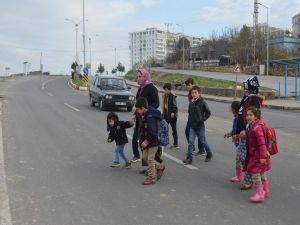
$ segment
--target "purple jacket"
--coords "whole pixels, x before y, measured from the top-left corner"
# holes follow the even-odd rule
[[[267,149],[265,137],[264,132],[264,124],[261,120],[257,120],[257,121],[250,125],[246,130],[246,148],[247,150],[246,155],[246,159],[244,165],[244,171],[246,171],[250,173],[261,173],[270,170],[271,166],[270,157],[268,153],[267,154]],[[260,164],[260,159],[266,159],[266,163],[264,164]]]

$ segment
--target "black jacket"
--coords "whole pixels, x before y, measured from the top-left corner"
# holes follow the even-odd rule
[[[143,97],[148,100],[148,105],[149,107],[158,108],[159,106],[159,97],[157,88],[151,83],[147,85],[146,85],[142,91],[141,88],[139,88],[136,95],[136,99],[138,99],[139,97]],[[137,113],[135,113],[136,120],[135,127],[135,131],[139,131],[139,130],[141,126],[141,116]]]
[[[129,121],[120,121],[116,122],[115,126],[111,128],[109,128],[109,132],[108,139],[111,139],[111,141],[115,141],[117,145],[119,145],[123,144],[128,143],[128,140],[126,132],[126,128],[130,128],[132,126]]]
[[[176,121],[177,119],[177,114],[178,110],[176,98],[177,98],[177,96],[171,93],[167,96],[163,95],[162,100],[162,107],[163,117],[167,122]],[[175,115],[176,116],[172,118],[171,115],[171,113],[174,113]]]
[[[199,128],[204,126],[204,122],[210,117],[211,113],[209,108],[207,104],[204,100],[203,98],[200,98],[195,101],[191,101],[189,105],[188,114],[189,112],[188,120],[191,125],[192,128]]]
[[[141,92],[141,88],[139,88],[136,95],[136,99],[138,99],[139,97],[143,97],[148,100],[148,105],[154,108],[158,108],[159,106],[159,100],[158,91],[156,87],[151,83],[147,85],[146,85],[142,91]]]
[[[246,113],[249,107],[252,106],[256,107],[260,111],[260,115],[259,119],[261,119],[261,110],[263,103],[263,99],[257,95],[251,94],[247,96],[244,96],[241,101],[238,115],[237,124],[237,133],[239,133],[244,130],[246,129],[246,123],[247,125],[246,117]]]

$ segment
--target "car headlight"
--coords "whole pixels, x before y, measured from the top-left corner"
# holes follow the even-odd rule
[[[108,99],[112,99],[112,96],[110,95],[106,95],[105,98]]]
[[[132,101],[134,101],[135,97],[133,96],[129,96],[129,100]]]

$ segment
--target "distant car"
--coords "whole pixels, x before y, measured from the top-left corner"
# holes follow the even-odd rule
[[[127,111],[131,112],[135,103],[135,98],[134,94],[130,90],[131,88],[127,85],[126,80],[122,78],[110,76],[97,76],[93,84],[90,88],[89,93],[90,103],[91,107],[94,107],[96,103],[101,110],[107,107],[123,107],[127,108]]]

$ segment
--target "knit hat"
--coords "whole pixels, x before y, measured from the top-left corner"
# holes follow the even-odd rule
[[[243,87],[248,90],[250,94],[257,94],[259,89],[259,82],[257,76],[253,76],[249,78],[243,82]]]

